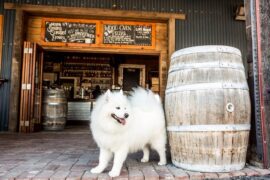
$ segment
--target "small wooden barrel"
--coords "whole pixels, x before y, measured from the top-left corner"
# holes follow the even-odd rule
[[[240,51],[236,48],[225,46],[199,46],[184,49],[177,51],[172,55],[171,60],[165,96],[165,108],[171,155],[173,164],[177,166],[191,171],[212,172],[227,172],[242,169],[245,164],[250,126],[250,102],[249,91],[246,79]]]
[[[45,89],[43,92],[42,112],[43,126],[44,130],[63,130],[65,126],[66,122],[67,112],[67,99],[64,90],[58,89],[57,90],[51,89]]]

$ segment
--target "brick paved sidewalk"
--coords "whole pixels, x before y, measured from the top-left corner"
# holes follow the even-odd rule
[[[90,173],[90,169],[98,163],[98,150],[92,139],[89,131],[85,128],[76,129],[67,129],[63,132],[42,132],[30,134],[6,133],[0,133],[0,180],[12,179],[21,180],[26,180],[30,179],[37,180],[46,180],[50,179],[60,180],[64,179],[71,180],[77,180],[112,179],[107,175],[109,167],[105,173],[97,175]],[[170,164],[166,166],[157,166],[157,159],[152,155],[150,163],[140,163],[139,160],[143,153],[138,153],[133,155],[129,156],[125,164],[120,177],[114,178],[115,179],[150,179],[181,179],[185,180],[192,179],[227,179],[231,178],[236,179],[246,179],[246,176],[265,176],[261,179],[266,179],[266,175],[270,175],[270,171],[257,168],[252,166],[247,166],[244,170],[228,173],[208,173],[192,172],[179,169]]]

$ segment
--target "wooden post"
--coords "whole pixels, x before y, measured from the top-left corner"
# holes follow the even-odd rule
[[[175,18],[170,18],[168,22],[169,22],[168,29],[168,38],[169,36],[168,45],[169,46],[168,49],[169,60],[172,54],[175,50]],[[169,63],[168,64],[169,66]]]
[[[18,120],[19,114],[19,108],[20,100],[19,102],[20,92],[19,94],[20,90],[21,82],[20,84],[21,78],[21,64],[22,56],[23,36],[23,15],[24,15],[22,10],[16,10],[15,28],[14,31],[14,39],[12,64],[11,85],[10,94],[11,94],[10,98],[9,123],[9,131],[17,131]]]

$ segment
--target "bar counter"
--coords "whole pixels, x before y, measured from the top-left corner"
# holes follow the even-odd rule
[[[86,121],[90,121],[90,119],[91,111],[95,102],[95,99],[69,99],[68,102],[68,109],[67,120],[75,120]]]

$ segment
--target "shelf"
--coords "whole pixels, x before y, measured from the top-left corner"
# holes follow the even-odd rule
[[[67,76],[61,76],[60,79],[77,79],[81,77],[77,77]]]
[[[74,72],[78,71],[83,72],[111,72],[111,70],[82,70],[80,69],[76,70],[70,69],[66,70],[68,69],[63,69],[63,72],[67,71],[70,72]]]

